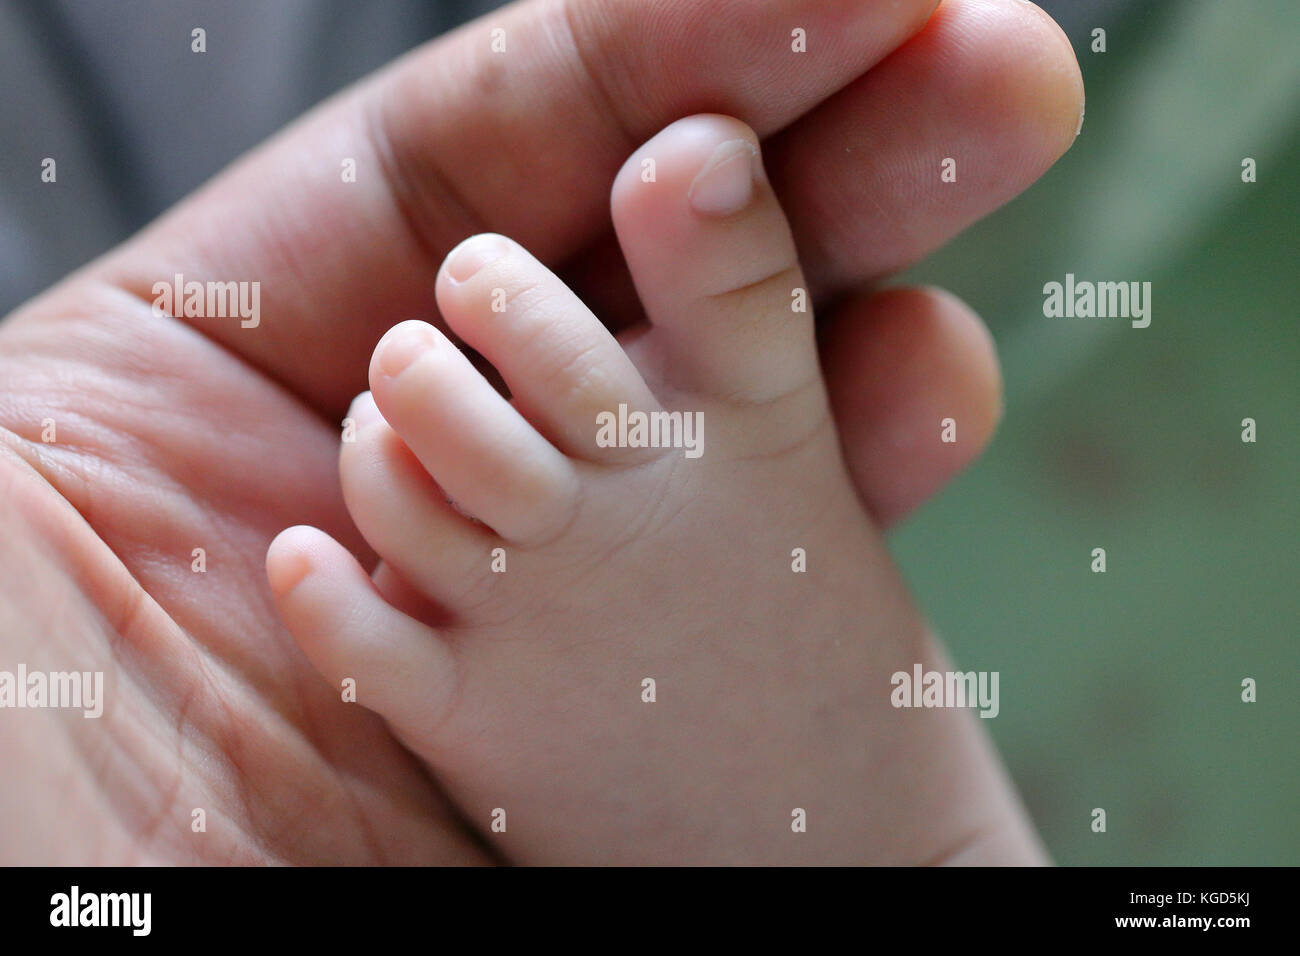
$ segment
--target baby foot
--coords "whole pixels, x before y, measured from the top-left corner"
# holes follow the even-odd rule
[[[371,390],[353,404],[357,440],[342,445],[341,480],[354,522],[402,587],[379,589],[349,551],[321,532],[300,526],[281,533],[268,553],[268,574],[282,617],[307,655],[334,685],[353,679],[358,702],[380,713],[508,860],[544,863],[810,863],[1035,862],[1040,853],[987,742],[967,710],[895,708],[891,674],[946,668],[846,473],[817,360],[812,319],[789,228],[764,175],[753,131],[726,117],[699,115],[670,126],[630,158],[613,185],[613,219],[649,323],[616,339],[559,279],[510,239],[488,233],[468,239],[450,254],[438,278],[438,303],[449,328],[496,367],[512,396],[504,399],[441,332],[422,322],[403,322],[381,340],[370,367]],[[425,599],[388,602],[395,590]]]

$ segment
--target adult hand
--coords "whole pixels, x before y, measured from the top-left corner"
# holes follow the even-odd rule
[[[133,239],[14,313],[0,328],[0,484],[6,533],[0,539],[0,670],[105,671],[107,704],[99,720],[62,710],[0,710],[2,852],[7,862],[465,862],[489,860],[382,724],[317,679],[275,621],[261,566],[266,544],[281,527],[308,522],[360,547],[344,513],[335,472],[341,410],[364,383],[369,350],[400,319],[433,316],[435,267],[456,240],[482,229],[508,234],[575,277],[592,304],[615,325],[635,320],[622,267],[609,253],[607,193],[615,171],[635,146],[678,117],[707,110],[738,116],[764,136],[769,173],[791,218],[814,296],[829,312],[824,357],[847,454],[864,499],[883,523],[896,519],[977,454],[998,415],[998,373],[985,330],[961,304],[930,290],[872,293],[868,283],[910,263],[1028,186],[1074,139],[1082,86],[1068,43],[1036,7],[1014,0],[925,0],[834,5],[808,0],[779,3],[529,1],[467,26],[415,52],[315,110]],[[153,285],[183,279],[260,282],[260,320],[155,316]],[[939,417],[963,421],[959,447],[933,441]],[[960,185],[940,181],[941,158],[957,159]],[[791,50],[794,29],[806,31],[807,53]],[[505,53],[492,52],[492,28],[504,29]],[[340,176],[351,159],[357,181]]]

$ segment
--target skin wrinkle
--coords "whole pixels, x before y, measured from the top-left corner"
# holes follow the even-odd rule
[[[428,225],[430,210],[438,210],[444,219],[461,227],[450,231],[454,234],[475,234],[488,231],[486,222],[466,196],[459,190],[431,149],[423,155],[418,174],[406,168],[389,132],[385,97],[380,96],[376,104],[363,109],[367,140],[375,157],[389,197],[407,234],[427,264],[429,273],[437,270],[446,252],[436,230]],[[411,186],[415,182],[421,183],[419,187]],[[384,86],[381,93],[390,89]]]
[[[146,474],[134,474],[129,477],[150,487],[165,488],[178,503],[195,507],[187,513],[222,515],[226,510],[216,499],[199,493],[193,484],[181,484],[166,466],[172,459],[159,456],[148,442],[105,425],[101,420],[95,421],[104,428],[101,434],[112,437],[106,444],[124,440],[130,444],[131,451],[110,457],[132,462],[147,461],[152,469]],[[225,553],[238,555],[246,553],[222,528],[219,522],[209,522],[198,538],[215,539],[225,544]],[[81,510],[89,526],[98,533],[94,516],[94,498],[91,494],[92,483],[83,481],[82,486],[86,496]],[[154,415],[158,410],[156,403],[136,402],[133,407],[140,413]],[[82,459],[102,466],[110,460],[102,451]],[[214,662],[212,653],[203,642],[194,642],[191,635],[188,643],[206,653],[209,665]],[[227,675],[233,675],[233,661],[222,660],[214,661]],[[260,565],[248,575],[253,581],[261,581]],[[190,341],[211,343],[206,337],[196,334]],[[241,672],[236,678],[246,681],[248,677],[243,668],[238,668]],[[55,489],[65,500],[68,495]],[[120,390],[113,393],[118,401]],[[87,465],[83,465],[83,472],[87,473]]]
[[[184,764],[184,730],[187,720],[189,708],[194,695],[193,691],[182,696],[174,724],[176,735],[173,771],[170,775],[171,783],[163,788],[157,812],[147,819],[133,835],[135,840],[141,844],[152,841],[160,831],[171,810],[178,806],[185,777]]]
[[[586,89],[593,91],[596,109],[594,115],[605,118],[607,123],[611,120],[621,148],[614,151],[629,156],[645,137],[639,134],[628,121],[624,112],[624,105],[632,98],[626,95],[615,97],[605,84],[609,70],[592,69],[588,46],[598,50],[606,48],[600,44],[584,44],[580,36],[574,0],[558,0],[560,13],[557,19],[570,45],[574,60],[581,70]],[[585,8],[595,10],[595,5],[587,2]],[[632,113],[644,113],[633,108]]]
[[[256,838],[261,852],[274,858],[278,853],[272,841],[264,832],[268,827],[257,824],[256,802],[245,783],[248,778],[248,769],[242,761],[234,732],[216,730],[204,735],[212,737],[237,783],[245,818],[261,835]],[[148,624],[140,623],[145,612],[145,592],[137,587],[128,587],[122,592],[130,602],[121,609],[119,617],[106,623],[105,630],[109,639],[108,650],[114,660],[121,661],[124,657],[123,647],[129,643],[129,634],[142,627],[149,628]],[[136,839],[144,841],[162,825],[168,814],[168,801],[177,800],[187,772],[179,767],[169,776],[172,781],[159,797],[158,808],[145,816],[142,822],[132,827]],[[185,642],[190,648],[203,649],[205,655],[192,659],[200,668],[200,680],[208,687],[213,699],[225,710],[226,724],[234,720],[234,714],[221,693],[216,691],[216,680],[205,668],[214,661],[205,644],[187,635]],[[65,477],[77,476],[82,482],[93,465],[103,467],[109,460],[102,451],[92,451],[93,444],[85,444],[80,451],[80,466],[67,461],[59,466]],[[191,681],[181,700],[182,711],[177,715],[175,729],[179,736],[174,743],[179,760],[183,760],[184,724],[188,710],[198,690]],[[316,758],[318,762],[334,776],[337,790],[354,806],[353,814],[359,816],[356,794],[345,785],[337,770]],[[96,748],[101,758],[88,764],[94,777],[104,780],[106,769],[116,763],[104,750]],[[186,493],[178,484],[171,488],[188,505],[197,505],[196,513],[203,513],[204,500]],[[136,443],[131,436],[107,428],[93,445],[104,445],[104,438],[111,435],[110,446],[124,439]],[[210,539],[215,536],[228,542],[227,549],[236,555],[243,552],[214,525],[203,536]],[[281,700],[282,705],[300,711],[292,701],[273,696],[269,698],[249,687],[256,705],[268,700]],[[232,672],[228,662],[223,658],[216,661],[228,678],[234,677],[237,682],[246,684],[244,673]],[[287,712],[281,715],[281,733],[287,732],[296,736],[294,725]],[[50,482],[51,475],[41,475],[40,481],[62,500],[67,500]],[[378,859],[381,854],[370,830],[370,856]],[[70,742],[79,750],[85,741],[83,736],[70,735]],[[118,802],[116,815],[125,811],[134,815],[129,803]],[[156,406],[136,404],[141,413],[156,413]],[[124,689],[127,685],[124,671],[120,671],[115,685]],[[165,716],[164,711],[157,708],[169,706],[156,698],[154,712]],[[153,471],[148,481],[156,485],[163,476]],[[93,498],[87,498],[85,511],[93,516]],[[19,439],[25,447],[32,448],[30,439]],[[207,507],[207,513],[223,513],[212,506]],[[138,472],[130,477],[134,481],[143,480]],[[150,732],[160,742],[166,743],[165,738]],[[89,493],[90,485],[83,483],[82,487]],[[208,341],[206,337],[196,336],[197,340]],[[150,725],[146,722],[140,726],[147,729]],[[127,455],[128,460],[140,457]],[[150,693],[146,699],[156,696]]]
[[[177,498],[199,506],[194,510],[220,514],[226,509],[217,507],[219,503],[210,493],[206,496],[192,483],[182,483],[172,469],[176,456],[156,451],[150,441],[111,425],[102,417],[79,416],[83,421],[94,422],[99,431],[95,444],[104,448],[91,451],[91,445],[80,446],[84,453],[82,471],[87,473],[92,463],[100,467],[109,464],[119,467],[124,463],[146,463],[150,469],[147,475],[122,472],[133,480],[145,479],[147,484],[161,484],[163,478],[167,478],[167,490],[175,494]],[[124,403],[140,416],[152,419],[168,409],[152,400],[131,401],[128,397],[130,390],[117,389],[112,391],[113,402],[120,406]],[[243,360],[179,321],[173,328],[195,333],[189,342],[209,344],[241,365]],[[83,515],[92,529],[98,528],[91,512],[91,482],[81,478],[81,499],[85,504]],[[72,501],[68,493],[51,480],[51,485],[60,496]],[[107,454],[107,448],[119,444],[126,445],[116,454]],[[188,424],[188,417],[178,413],[175,424]],[[65,469],[65,475],[76,475],[76,469]],[[284,398],[297,402],[285,393]]]
[[[78,765],[86,769],[88,777],[97,782],[96,792],[103,794],[113,816],[124,830],[139,836],[148,832],[150,819],[160,819],[159,814],[165,811],[166,793],[157,813],[150,815],[147,809],[138,806],[135,793],[125,798],[119,789],[106,786],[112,776],[110,768],[122,774],[121,760],[129,761],[137,770],[136,778],[154,779],[152,745],[147,743],[144,747],[134,749],[111,745],[119,743],[115,735],[77,733],[63,721],[58,721],[67,732],[65,736],[75,752],[81,754],[84,762]],[[127,682],[118,678],[113,684],[120,693]],[[180,770],[177,766],[173,778],[179,786]],[[116,714],[111,717],[106,713],[102,719],[120,720]],[[143,815],[144,822],[140,824],[133,823]]]

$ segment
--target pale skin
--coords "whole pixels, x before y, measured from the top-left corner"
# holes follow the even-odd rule
[[[788,207],[813,297],[828,304],[822,350],[828,396],[859,497],[882,525],[899,519],[977,454],[998,415],[998,374],[986,334],[975,315],[945,294],[924,290],[878,293],[862,285],[912,262],[1029,185],[1072,142],[1082,101],[1076,64],[1057,28],[1029,4],[948,0],[930,19],[930,0],[829,10],[813,0],[750,13],[741,30],[705,30],[713,4],[621,5],[574,1],[567,6],[522,3],[499,15],[528,68],[502,74],[481,53],[488,23],[443,38],[339,96],[239,163],[145,231],[17,311],[0,326],[0,502],[0,667],[106,670],[106,714],[97,722],[59,711],[6,712],[0,720],[0,766],[23,768],[0,783],[5,862],[488,863],[424,769],[370,711],[348,704],[313,671],[277,619],[262,568],[267,542],[288,524],[312,523],[372,561],[348,515],[335,471],[340,419],[365,380],[365,355],[398,318],[436,315],[434,281],[442,256],[470,232],[508,232],[568,275],[612,325],[636,322],[621,264],[590,251],[608,248],[608,184],[633,145],[679,117],[709,107],[740,115],[764,137],[770,177]],[[261,281],[262,325],[153,317],[149,288],[179,272],[194,277]],[[787,33],[793,16],[815,37],[837,38],[809,60],[755,60],[753,33]],[[968,190],[896,178],[932,155],[958,155]],[[956,447],[922,440],[941,410],[969,424]],[[374,577],[389,598],[414,598],[380,565]],[[340,184],[341,158],[357,159],[358,182]],[[195,547],[206,549],[206,572],[193,571]],[[193,810],[206,811],[206,832],[192,829]],[[518,157],[536,157],[522,183]]]
[[[472,820],[506,812],[508,824],[491,839],[507,860],[528,863],[811,863],[1038,862],[1034,840],[996,764],[963,711],[924,712],[892,708],[890,675],[940,663],[921,617],[911,605],[845,465],[817,355],[811,311],[791,309],[805,282],[788,225],[762,168],[756,135],[735,119],[705,115],[674,123],[631,157],[612,187],[613,220],[648,320],[615,338],[566,285],[517,244],[493,233],[471,238],[452,251],[437,280],[440,312],[452,331],[495,366],[513,397],[507,402],[438,329],[416,320],[398,325],[380,342],[370,368],[371,390],[352,404],[359,431],[340,457],[342,485],[353,522],[389,567],[429,603],[424,609],[391,605],[344,546],[314,528],[289,528],[269,548],[268,577],[289,630],[330,683],[354,682],[358,701],[381,715]],[[601,414],[620,408],[702,416],[707,440],[693,459],[678,448],[639,448],[598,440]],[[816,822],[795,836],[790,823],[802,812]],[[646,676],[656,681],[656,701],[643,699]],[[643,180],[646,158],[655,160],[655,181]],[[798,548],[813,568],[796,572]]]

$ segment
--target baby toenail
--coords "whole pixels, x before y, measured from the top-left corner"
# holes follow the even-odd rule
[[[358,430],[383,419],[370,391],[364,391],[354,399],[345,417],[353,421],[354,427]]]
[[[389,337],[379,348],[378,363],[381,371],[388,377],[395,377],[412,364],[418,357],[436,344],[436,337],[432,328],[422,323],[412,323]]]
[[[713,151],[691,184],[688,194],[691,205],[697,213],[708,216],[726,216],[736,213],[748,205],[753,196],[755,183],[761,176],[761,162],[756,145],[742,139],[734,139],[719,144]]]
[[[509,249],[510,243],[504,237],[493,234],[481,234],[467,239],[454,249],[448,258],[445,269],[453,282],[465,282],[485,266],[504,255]]]
[[[282,596],[288,594],[310,574],[314,567],[310,559],[304,552],[293,552],[280,558],[268,565],[268,577],[273,593]]]

